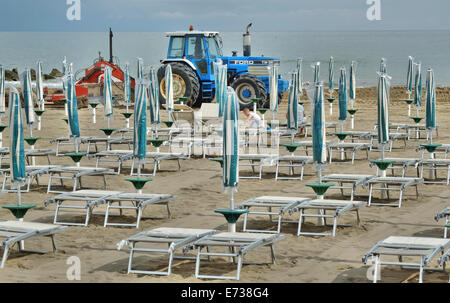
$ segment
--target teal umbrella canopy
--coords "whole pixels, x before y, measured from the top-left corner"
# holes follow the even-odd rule
[[[31,74],[29,69],[25,69],[27,70],[22,74],[22,93],[24,101],[24,108],[25,112],[26,122],[29,126],[33,124],[35,120],[34,113],[33,98],[33,94],[31,80]]]
[[[104,70],[104,92],[103,90],[104,105],[105,117],[109,117],[113,115],[113,110],[112,89],[112,69],[108,66],[106,66]]]
[[[320,80],[320,62],[316,62],[313,67],[314,71],[314,73],[313,84],[318,83]]]
[[[409,55],[408,61],[407,78],[406,85],[406,89],[408,94],[411,94],[413,87],[413,71],[414,61],[413,63],[414,58],[410,56]]]
[[[356,98],[356,61],[352,61],[350,67],[350,77],[349,81],[350,85],[349,92],[349,97],[351,105],[353,106],[355,102]]]
[[[435,86],[434,73],[432,69],[431,68],[427,70],[426,89],[426,128],[430,130],[435,129],[436,127],[436,97]]]
[[[312,121],[312,127],[313,155],[313,159],[316,164],[325,164],[327,159],[326,143],[325,120],[324,102],[323,89],[323,83],[315,83],[314,88],[313,110]]]
[[[159,86],[156,71],[154,68],[151,68],[149,76],[150,81],[149,85],[150,85],[149,89],[150,97],[150,120],[151,124],[159,124],[160,122],[160,112],[159,91]]]
[[[378,143],[381,144],[385,144],[389,142],[389,83],[387,75],[381,73],[378,80],[377,91],[377,107]]]
[[[297,61],[297,72],[298,86],[298,90],[297,94],[298,96],[302,96],[303,94],[303,83],[302,85],[303,77],[302,64],[303,60],[302,58],[298,58]]]
[[[347,118],[347,98],[348,100],[347,91],[347,87],[346,70],[343,66],[340,70],[339,91],[339,120],[344,122]]]
[[[418,109],[420,109],[422,105],[422,78],[421,67],[421,63],[417,63],[415,79],[414,92],[414,106]]]
[[[332,57],[330,57],[329,64],[329,90],[330,92],[333,91],[334,87],[334,58]]]
[[[290,130],[297,132],[298,130],[298,79],[298,75],[297,71],[292,74],[291,84],[290,82],[289,91],[288,101],[287,122],[287,128]]]
[[[174,107],[174,99],[173,86],[173,82],[172,69],[170,64],[167,64],[165,70],[165,88],[166,98],[167,110],[169,111],[173,111]]]
[[[78,107],[75,86],[75,81],[73,77],[73,75],[69,75],[68,84],[68,94],[67,92],[68,97],[67,101],[68,107],[68,121],[70,129],[71,135],[73,137],[80,137],[80,129],[78,111]]]
[[[23,127],[22,116],[21,103],[19,94],[15,88],[11,88],[9,96],[9,125],[10,161],[11,181],[16,184],[23,185],[25,181],[26,177],[25,170],[25,161],[24,142]]]
[[[0,67],[0,113],[4,113],[6,111],[6,107],[5,96],[6,96],[5,91],[5,70],[3,66],[1,64]]]
[[[222,179],[224,190],[237,190],[239,177],[239,103],[236,94],[233,89],[229,86],[227,97],[224,104],[223,123],[223,177]]]
[[[144,159],[146,154],[147,136],[147,112],[146,112],[148,96],[146,86],[142,83],[137,83],[142,81],[136,81],[136,94],[134,110],[134,123],[133,146],[133,154],[135,158],[140,159]]]

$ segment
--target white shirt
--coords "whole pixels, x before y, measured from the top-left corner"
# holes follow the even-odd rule
[[[259,115],[253,112],[251,112],[250,111],[249,116],[251,116],[250,123],[250,128],[257,128],[261,126],[262,119],[259,116]]]

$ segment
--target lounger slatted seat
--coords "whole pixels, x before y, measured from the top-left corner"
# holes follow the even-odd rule
[[[389,143],[389,147],[388,151],[391,152],[392,152],[393,145],[395,141],[403,141],[404,147],[405,150],[407,145],[406,141],[409,139],[408,134],[404,133],[389,133],[389,139],[390,137]],[[373,132],[372,132],[370,136],[370,142],[372,145],[373,146],[369,149],[372,150],[377,151],[379,150],[377,146],[377,149],[374,148],[375,145],[373,144],[376,140],[377,142],[378,134],[379,133]]]
[[[418,190],[418,185],[424,182],[422,178],[396,177],[377,177],[366,181],[369,186],[369,195],[368,206],[374,205],[389,206],[398,206],[400,209],[402,202],[403,192],[407,187],[411,186],[415,186],[416,190],[416,197],[418,198],[419,195]],[[387,195],[388,200],[389,198],[389,191],[399,191],[399,199],[397,204],[372,202],[373,192],[375,190],[380,190],[383,195],[384,191]],[[380,183],[379,187],[375,186]]]
[[[181,170],[181,164],[180,160],[190,159],[190,150],[188,150],[188,153],[176,152],[147,152],[146,155],[145,159],[151,160],[149,161],[151,162],[146,161],[146,163],[148,163],[153,164],[154,168],[153,171],[152,176],[155,176],[160,166],[161,161],[172,160],[177,160],[178,170]],[[135,175],[134,169],[135,165],[135,160],[134,158],[132,163],[131,170],[131,175]],[[124,160],[128,160],[126,159],[130,157],[129,155],[127,156],[123,156],[122,159]],[[149,175],[147,174],[142,174],[141,172],[141,175]]]
[[[142,216],[143,210],[150,205],[161,205],[167,207],[168,216],[170,219],[171,214],[169,205],[170,201],[177,199],[178,196],[166,194],[149,194],[127,193],[119,191],[85,190],[79,190],[74,192],[64,193],[50,199],[45,202],[45,207],[52,203],[56,204],[54,219],[54,224],[59,224],[81,226],[87,226],[90,218],[93,213],[93,208],[106,203],[106,210],[104,214],[104,227],[109,226],[125,226],[138,228],[142,218],[148,218]],[[85,218],[83,223],[71,222],[63,222],[58,219],[61,209],[76,209],[85,211]],[[123,210],[134,210],[136,213],[136,223],[113,223],[109,221],[110,216],[117,216],[117,214],[112,214],[111,210],[119,210],[119,216],[123,216]],[[127,203],[127,205],[122,204]]]
[[[272,263],[275,264],[275,257],[273,245],[284,238],[284,235],[271,235],[259,233],[243,233],[237,232],[235,233],[225,232],[206,236],[194,242],[193,248],[197,249],[197,253],[195,274],[197,278],[210,279],[222,279],[239,280],[242,266],[244,264],[256,264],[243,261],[244,255],[250,251],[262,247],[269,246],[271,250],[271,255]],[[210,257],[231,257],[235,263],[237,263],[237,271],[235,276],[221,276],[200,274],[200,261],[202,260],[201,256]],[[210,249],[215,247],[216,248],[228,248],[228,252],[214,252]],[[206,247],[206,252],[201,251]],[[239,259],[235,262],[235,258]]]
[[[25,172],[26,172],[26,180],[27,185],[25,189],[21,191],[24,192],[29,192],[31,184],[33,178],[36,179],[36,182],[38,186],[42,186],[39,182],[39,176],[46,174],[48,174],[50,169],[58,167],[58,165],[28,165],[30,166],[26,166]],[[7,169],[1,169],[0,171],[3,176],[2,188],[2,192],[15,192],[18,190],[12,188],[8,189],[6,188],[7,180],[10,179],[10,170],[9,168]]]
[[[55,152],[56,150],[56,156],[61,156],[64,154],[60,152],[60,150],[61,146],[68,145],[74,146],[73,147],[73,151],[75,148],[75,144],[74,139],[66,136],[61,136],[63,137],[60,137],[50,140],[50,143],[56,143],[56,147]],[[84,138],[82,137],[81,137],[79,138]]]
[[[309,198],[290,197],[272,196],[260,196],[262,197],[252,198],[242,203],[239,208],[243,209],[247,209],[250,211],[244,215],[243,230],[245,232],[255,232],[276,233],[280,233],[281,223],[295,223],[298,221],[287,220],[283,220],[283,216],[287,214],[292,214],[293,211],[298,204],[311,199]],[[275,231],[265,230],[247,229],[249,215],[268,215],[271,223],[277,222],[277,230]],[[274,221],[272,218],[274,216],[278,216],[278,219]]]
[[[20,252],[43,253],[43,252],[24,250],[22,246],[23,241],[33,238],[44,236],[51,237],[53,249],[54,253],[56,250],[56,243],[54,237],[57,232],[61,232],[67,230],[67,227],[48,224],[18,221],[0,221],[0,248],[4,249],[0,268],[4,268],[10,249],[17,243]]]
[[[419,163],[420,167],[421,167],[420,172],[420,177],[425,178],[424,174],[424,170],[428,170],[430,173],[429,179],[424,180],[424,183],[441,184],[449,185],[450,177],[450,159],[421,159]],[[446,171],[447,175],[445,181],[438,181],[438,177],[437,173],[439,170]]]
[[[89,158],[95,158],[96,160],[96,167],[98,168],[100,163],[117,163],[117,174],[120,174],[123,164],[123,163],[127,157],[131,156],[132,158],[133,152],[130,150],[105,150],[107,151],[103,151],[93,154],[89,155]]]
[[[357,201],[331,200],[327,199],[316,199],[303,202],[295,207],[300,213],[298,224],[297,236],[303,235],[316,236],[324,236],[331,235],[334,237],[336,234],[336,230],[338,226],[348,227],[353,225],[344,224],[338,225],[337,221],[340,216],[346,212],[353,211],[356,213],[357,225],[360,226],[360,220],[359,209],[367,205],[367,202]],[[329,226],[326,221],[327,218],[333,219],[332,232],[328,233],[306,232],[302,231],[302,225],[307,217],[319,218],[325,226]],[[316,211],[313,213],[306,213],[306,211],[312,211],[310,210]],[[326,214],[328,210],[330,213]]]
[[[173,259],[193,259],[196,257],[182,256],[176,256],[175,251],[184,248],[199,239],[208,235],[212,235],[220,231],[209,229],[172,228],[164,227],[150,230],[144,231],[132,236],[127,239],[122,241],[117,245],[119,250],[125,245],[130,246],[130,252],[128,266],[128,274],[133,273],[140,274],[171,275],[172,269]],[[168,254],[169,259],[167,271],[161,271],[139,270],[133,268],[133,260],[135,253],[158,254]],[[152,247],[148,247],[149,244],[158,245],[163,244],[167,244],[168,248]]]
[[[303,180],[304,171],[304,167],[308,164],[313,163],[313,156],[306,156],[284,155],[280,155],[276,161],[276,171],[275,178],[276,180],[281,179],[291,179]],[[294,175],[295,171],[296,166],[301,168],[299,177],[292,176],[290,177],[279,177],[279,171],[281,167],[288,167],[290,175]]]
[[[443,218],[445,218],[444,231],[444,238],[447,238],[448,228],[450,228],[450,206],[448,206],[441,211],[435,216],[435,220],[438,221]]]
[[[375,175],[353,174],[330,174],[322,177],[322,182],[331,182],[339,184],[329,188],[331,189],[340,189],[342,196],[345,196],[344,189],[351,189],[350,199],[352,202],[356,191],[357,186],[362,186],[368,182],[371,179],[376,177]],[[344,185],[349,184],[351,185]]]
[[[362,143],[340,142],[334,142],[327,145],[329,152],[329,162],[332,163],[332,160],[333,150],[339,151],[339,154],[343,153],[345,157],[346,160],[347,158],[347,153],[352,153],[351,164],[354,164],[355,156],[356,152],[361,150],[365,150],[366,152],[366,159],[370,158],[368,153],[371,148],[371,143]]]
[[[32,164],[31,158],[34,157],[43,157],[47,158],[48,165],[49,164],[51,164],[50,156],[56,156],[56,150],[48,149],[25,149],[24,151],[26,159],[28,164]],[[9,148],[0,148],[0,164],[2,160],[9,159]]]
[[[56,186],[52,182],[53,179],[60,179],[60,185],[64,187],[63,180],[73,180],[74,183],[72,191],[74,191],[82,187],[81,177],[92,176],[103,176],[104,185],[105,189],[107,185],[106,180],[106,175],[111,175],[115,174],[114,170],[106,168],[87,167],[67,166],[57,166],[49,169],[49,178],[47,190],[47,193],[53,192],[54,193],[60,193],[65,191],[60,191],[52,190],[52,186]]]
[[[273,166],[279,156],[271,154],[239,154],[239,167],[251,166],[253,174],[255,174],[255,167],[258,167],[258,176],[243,176],[239,175],[239,179],[261,179],[263,171],[263,166]]]
[[[422,237],[407,237],[391,236],[377,243],[363,258],[363,263],[367,264],[370,258],[375,258],[375,261],[373,277],[373,282],[376,283],[380,264],[381,265],[398,265],[404,268],[419,268],[419,283],[423,283],[423,270],[441,270],[438,268],[425,268],[436,256],[445,252],[450,246],[450,240],[445,239]],[[389,262],[387,261],[381,261],[381,255],[395,256],[398,257],[398,261]],[[406,256],[409,257],[420,257],[420,262],[407,262],[402,259]]]

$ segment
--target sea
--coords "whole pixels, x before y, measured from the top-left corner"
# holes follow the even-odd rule
[[[385,58],[387,63],[387,72],[392,77],[391,84],[396,86],[405,85],[408,62],[408,56],[413,56],[416,62],[422,62],[422,71],[432,68],[435,74],[435,81],[438,86],[450,86],[450,31],[357,31],[253,32],[251,37],[252,45],[252,55],[281,58],[280,70],[282,77],[287,79],[296,67],[297,58],[303,58],[304,81],[312,81],[313,73],[312,64],[321,61],[320,77],[324,82],[328,82],[328,63],[331,55],[335,60],[334,79],[336,88],[339,78],[339,68],[346,67],[348,71],[352,60],[357,62],[356,75],[357,87],[366,87],[375,86],[381,58]],[[62,71],[62,62],[64,57],[73,64],[74,71],[82,70],[90,66],[98,56],[100,51],[104,58],[109,58],[109,32],[0,32],[0,63],[8,69],[17,68],[20,72],[27,68],[35,68],[38,60],[42,61],[44,73],[49,73],[54,67]],[[113,40],[113,53],[122,68],[128,62],[132,76],[136,74],[137,57],[143,58],[145,66],[159,66],[161,59],[165,58],[169,39],[164,32],[115,32]],[[242,32],[224,32],[220,34],[223,42],[223,54],[229,56],[235,51],[242,56]]]

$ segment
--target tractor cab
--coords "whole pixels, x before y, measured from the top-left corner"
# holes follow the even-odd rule
[[[241,108],[253,105],[252,99],[258,97],[261,101],[259,106],[267,106],[269,102],[269,77],[268,67],[273,64],[279,65],[279,59],[268,57],[251,57],[249,53],[250,48],[248,44],[244,57],[230,56],[223,56],[222,49],[222,41],[218,32],[202,31],[195,31],[191,26],[190,31],[168,32],[169,45],[166,59],[160,61],[163,65],[158,69],[158,79],[160,86],[160,99],[163,104],[166,98],[165,93],[165,71],[167,64],[171,64],[173,79],[173,87],[175,100],[179,97],[186,97],[186,104],[190,106],[198,106],[202,103],[213,101],[215,94],[215,80],[213,63],[220,59],[228,66],[227,82],[236,92]],[[278,94],[288,90],[289,82],[280,78]]]

